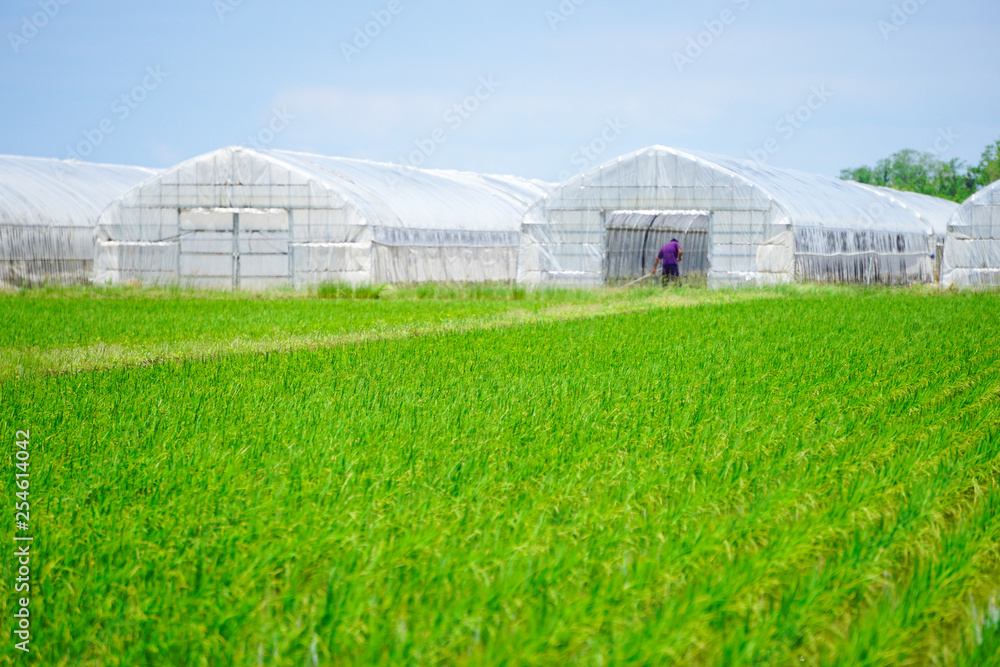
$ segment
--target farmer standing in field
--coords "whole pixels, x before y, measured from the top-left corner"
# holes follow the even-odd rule
[[[657,268],[662,260],[663,263],[663,284],[679,279],[679,263],[683,257],[683,252],[676,238],[672,238],[670,242],[662,246],[655,260],[652,275],[655,275]]]

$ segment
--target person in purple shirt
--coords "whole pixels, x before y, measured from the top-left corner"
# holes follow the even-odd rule
[[[663,264],[663,284],[679,279],[679,264],[684,253],[675,237],[670,242],[664,245],[660,250],[653,267],[652,273],[654,276],[661,260]]]

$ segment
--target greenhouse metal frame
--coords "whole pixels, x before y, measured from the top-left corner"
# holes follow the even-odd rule
[[[177,283],[194,286],[225,288],[293,286],[329,281],[352,283],[386,283],[514,281],[521,221],[528,206],[546,193],[547,184],[514,177],[428,169],[286,151],[229,147],[189,160],[130,190],[104,212],[99,221],[95,283],[137,281],[147,284]]]
[[[707,229],[705,273],[711,286],[780,284],[798,280],[897,284],[934,281],[937,240],[953,204],[925,200],[923,195],[895,194],[851,182],[789,170],[782,170],[748,161],[655,146],[609,161],[557,186],[525,212],[517,277],[522,283],[591,286],[637,276],[636,268],[645,269],[644,260],[610,259],[624,252],[622,244],[648,254],[651,265],[658,243],[640,240],[646,233],[637,229],[632,239],[616,232],[617,220],[644,215],[657,231],[657,220],[666,221],[679,212],[702,211]],[[623,261],[634,268],[623,272]]]
[[[971,196],[954,214],[949,222],[944,248],[944,265],[942,269],[941,287],[1000,287],[1000,180]]]
[[[55,159],[0,155],[0,286],[16,287],[50,283],[85,283],[92,273],[95,250],[94,229],[100,214],[109,204],[132,186],[157,174],[155,170],[129,166],[100,164]]]

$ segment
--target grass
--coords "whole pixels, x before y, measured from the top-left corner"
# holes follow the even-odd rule
[[[344,299],[378,299],[387,286],[385,285],[370,285],[366,284],[354,285],[348,283],[336,282],[325,282],[316,286],[315,293],[321,298]]]
[[[434,285],[430,286],[390,286],[379,292],[379,299],[357,298],[330,299],[305,291],[279,290],[265,293],[219,292],[174,288],[47,288],[0,295],[0,309],[8,326],[0,330],[0,375],[19,375],[36,372],[71,372],[174,359],[203,358],[242,352],[269,352],[337,345],[347,342],[477,328],[518,325],[539,318],[591,317],[599,313],[771,297],[771,293],[714,293],[703,290],[669,290],[653,289],[590,291],[549,289],[526,292],[507,286]]]
[[[0,379],[0,431],[32,430],[32,506],[38,552],[36,664],[626,664],[787,665],[990,664],[1000,658],[996,609],[1000,588],[1000,349],[992,329],[1000,304],[995,294],[943,295],[912,291],[789,288],[756,296],[598,294],[581,303],[551,302],[527,320],[351,341],[317,349],[246,353],[81,373],[8,375]],[[520,304],[530,300],[421,298],[356,302],[364,308]],[[10,619],[11,599],[3,597],[0,614]],[[329,301],[296,300],[307,309]]]

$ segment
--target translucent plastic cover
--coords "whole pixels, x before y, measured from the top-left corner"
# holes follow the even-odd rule
[[[710,284],[770,284],[802,279],[868,282],[908,282],[933,280],[934,228],[944,228],[948,206],[932,202],[916,207],[917,198],[889,196],[886,192],[827,177],[773,168],[747,161],[656,146],[607,162],[558,186],[528,210],[524,222],[518,272],[519,279],[532,284],[550,282],[597,285],[611,278],[607,258],[618,251],[608,247],[607,217],[610,212],[699,210],[709,212],[707,276]]]
[[[338,280],[349,282],[503,281],[515,278],[521,219],[528,206],[546,193],[548,184],[507,176],[492,176],[453,171],[420,169],[368,161],[281,151],[229,147],[190,160],[129,191],[105,211],[98,226],[97,281],[181,282],[214,286],[268,286]]]
[[[943,287],[987,287],[1000,286],[1000,180],[974,195],[957,210],[949,222],[945,246],[941,281]]]
[[[16,286],[44,282],[73,282],[86,280],[91,272],[95,251],[93,231],[101,211],[130,187],[158,173],[153,170],[130,166],[110,165],[17,156],[0,156],[0,285]]]
[[[863,185],[913,212],[927,222],[933,230],[934,234],[943,242],[947,229],[948,223],[951,217],[959,207],[959,203],[933,196],[910,192],[901,191],[879,186]]]

